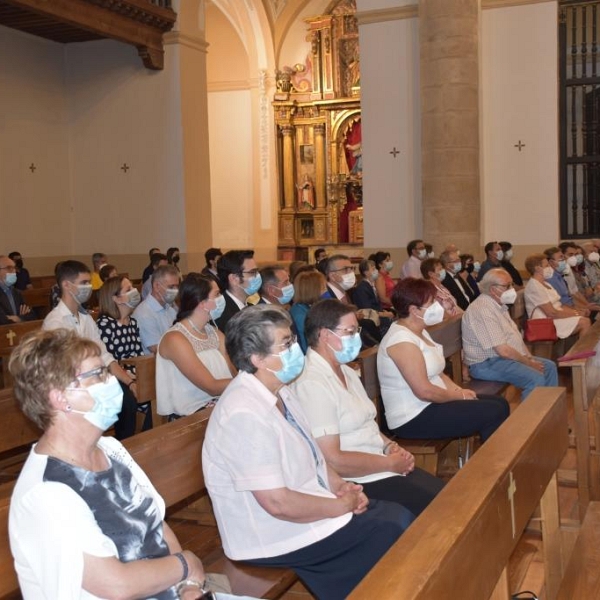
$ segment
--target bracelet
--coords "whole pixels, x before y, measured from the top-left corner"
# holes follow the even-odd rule
[[[383,451],[384,455],[388,455],[386,451],[387,451],[387,449],[394,445],[397,445],[397,443],[393,441],[391,441],[384,445]]]
[[[183,588],[188,587],[194,587],[198,589],[203,593],[205,593],[205,582],[199,582],[195,580],[188,579],[184,579],[184,580],[178,583],[175,587],[175,591],[179,598],[181,592]]]
[[[184,583],[188,580],[187,579],[189,571],[189,567],[187,561],[181,552],[179,552],[172,555],[177,558],[180,562],[183,568],[183,574],[181,578],[181,582]]]

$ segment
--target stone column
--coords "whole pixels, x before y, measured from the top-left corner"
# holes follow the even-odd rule
[[[450,242],[456,243],[464,252],[480,251],[479,102],[479,0],[419,0],[420,51],[420,78],[421,98],[423,238],[434,244],[438,253]]]
[[[281,127],[283,137],[283,157],[284,197],[284,209],[294,209],[295,193],[294,167],[293,138],[294,128],[289,125],[285,125]]]
[[[326,207],[326,152],[325,137],[326,125],[323,123],[319,123],[314,126],[315,154],[316,178],[316,209],[322,209]]]

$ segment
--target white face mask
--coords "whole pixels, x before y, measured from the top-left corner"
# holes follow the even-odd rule
[[[591,263],[596,263],[600,261],[600,254],[597,252],[590,252],[588,255],[587,260]]]
[[[356,280],[356,276],[354,272],[350,272],[343,275],[340,283],[339,284],[342,289],[346,291],[350,289],[355,286]]]
[[[501,293],[500,300],[502,304],[506,305],[515,303],[517,296],[517,292],[514,288],[510,288]]]
[[[424,321],[425,325],[430,326],[435,325],[443,321],[444,314],[444,310],[442,306],[437,301],[433,301],[435,302],[427,308],[425,310],[423,317],[416,315]]]
[[[427,251],[424,249],[422,249],[418,251],[418,257],[420,260],[424,260],[427,256]]]
[[[514,250],[510,249],[508,250],[507,250],[504,256],[505,259],[508,260],[512,259],[513,255],[513,251]]]
[[[552,278],[554,271],[551,266],[546,266],[543,270],[543,275],[544,279],[548,279]]]
[[[574,267],[578,264],[576,255],[574,255],[567,258],[567,263],[570,267]]]

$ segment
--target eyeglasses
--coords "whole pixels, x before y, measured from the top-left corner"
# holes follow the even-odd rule
[[[500,287],[506,290],[507,290],[514,287],[513,283],[510,283],[506,284],[494,284],[495,287]]]
[[[98,383],[105,383],[110,376],[110,373],[107,366],[102,366],[83,373],[81,373],[75,376],[75,381],[83,387],[88,387],[91,385]]]
[[[335,327],[333,331],[341,331],[348,335],[353,336],[358,333],[359,333],[359,335],[362,330],[362,326],[358,326],[354,328]]]
[[[15,266],[2,266],[1,268],[0,266],[0,270],[6,270],[10,272],[14,272],[16,270]]]
[[[330,272],[342,272],[345,274],[352,272],[354,270],[352,266],[348,266],[333,270]]]
[[[279,348],[283,346],[284,350],[289,350],[297,340],[297,336],[295,334],[291,334],[289,338],[285,341],[279,344],[273,344],[273,348]]]
[[[244,275],[251,275],[249,276],[254,277],[259,274],[259,269],[250,269],[252,270],[242,271],[243,276]]]

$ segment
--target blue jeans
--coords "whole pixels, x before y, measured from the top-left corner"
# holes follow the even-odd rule
[[[557,367],[553,361],[535,356],[536,361],[542,362],[544,366],[544,374],[515,360],[495,357],[473,365],[469,367],[470,374],[475,378],[483,380],[507,382],[521,388],[523,401],[535,387],[554,386],[558,385]]]

